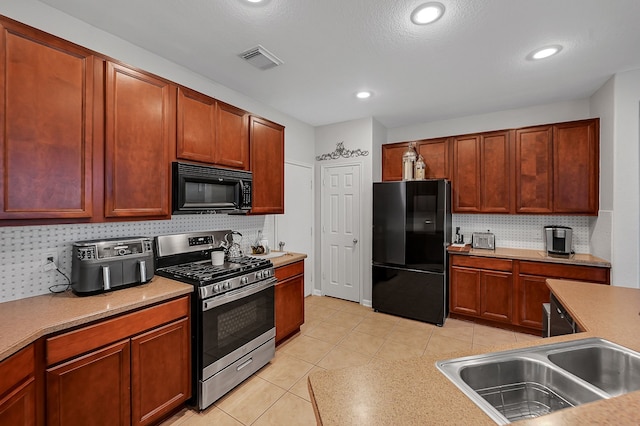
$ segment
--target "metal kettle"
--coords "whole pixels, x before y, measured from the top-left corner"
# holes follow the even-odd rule
[[[233,231],[224,235],[224,243],[220,246],[224,247],[226,255],[228,259],[232,259],[237,258],[242,256],[242,252],[240,244],[242,240],[242,234],[236,231]],[[235,241],[234,235],[238,235],[240,238],[239,242]]]

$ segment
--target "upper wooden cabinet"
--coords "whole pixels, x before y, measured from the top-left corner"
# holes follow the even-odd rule
[[[179,87],[177,97],[177,158],[208,163],[214,163],[215,159],[214,149],[216,126],[216,100],[200,93],[185,88]]]
[[[576,122],[557,124],[553,126],[553,149],[554,169],[553,189],[554,193],[553,202],[553,209],[555,213],[576,213],[597,215],[599,206],[599,145],[598,141],[599,127],[599,120],[585,120]]]
[[[251,214],[284,214],[284,127],[280,125],[258,117],[250,116],[250,125],[251,170],[253,174],[253,196]]]
[[[480,212],[480,167],[481,163],[480,146],[480,135],[470,135],[472,136],[458,137],[453,139],[453,165],[452,188],[452,208],[454,212]]]
[[[452,209],[454,213],[547,214],[574,214],[597,215],[599,205],[599,119],[592,119],[507,130],[488,132],[415,142],[418,153],[422,155],[427,163],[427,178],[449,178],[452,182]],[[402,155],[408,146],[407,142],[382,145],[382,180],[400,180],[402,176]]]
[[[382,181],[397,181],[402,180],[402,157],[408,146],[408,142],[401,142],[403,143],[386,144],[382,145]]]
[[[216,139],[214,163],[223,166],[247,170],[249,169],[249,150],[248,127],[249,114],[243,110],[219,101],[218,100],[216,111]],[[284,161],[284,155],[281,160]]]
[[[177,158],[213,164],[245,170],[249,168],[248,112],[224,103],[192,90],[180,87],[178,91],[177,110]]]
[[[551,213],[553,208],[553,169],[552,126],[541,126],[516,130],[515,145],[516,157],[515,161],[516,177],[516,213]]]
[[[90,51],[28,27],[2,19],[0,26],[0,185],[2,192],[0,199],[0,219],[65,218],[90,218],[92,214],[92,170],[93,130],[92,126],[94,77],[93,72],[94,58]]]
[[[512,177],[511,179],[511,140],[509,131],[502,131],[475,135],[457,137],[453,139],[453,192],[452,196],[454,212],[461,213],[465,212],[502,213],[506,214],[511,212]]]
[[[450,140],[449,138],[441,138],[435,139],[417,141],[416,148],[419,155],[422,155],[426,166],[425,178],[432,179],[450,178],[450,156],[449,152]]]
[[[437,139],[427,139],[414,142],[417,153],[423,156],[426,167],[425,177],[428,179],[450,178],[450,155],[449,150],[450,142],[450,138],[439,138]],[[397,181],[402,180],[402,157],[409,145],[409,142],[399,142],[401,143],[386,144],[382,145],[382,181]]]
[[[175,86],[154,76],[111,62],[106,62],[105,109],[105,216],[122,218],[133,217],[170,217],[170,164],[169,149],[175,144]]]

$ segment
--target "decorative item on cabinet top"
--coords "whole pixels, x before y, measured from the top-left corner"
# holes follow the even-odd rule
[[[349,158],[363,156],[367,156],[369,153],[369,151],[358,149],[352,150],[344,148],[344,142],[339,142],[336,146],[336,150],[333,152],[316,156],[316,161],[319,161],[342,158]]]
[[[411,141],[402,156],[402,180],[414,180],[414,169],[417,157],[417,154],[415,150],[415,144]]]

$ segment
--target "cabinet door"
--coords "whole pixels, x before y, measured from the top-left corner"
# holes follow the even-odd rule
[[[517,307],[516,324],[541,330],[543,329],[543,323],[542,304],[550,301],[550,291],[547,286],[545,277],[525,275],[518,275],[517,288]]]
[[[36,392],[35,379],[32,377],[18,387],[6,396],[0,400],[0,425],[11,425],[32,426],[36,425]]]
[[[467,315],[480,316],[480,271],[466,268],[451,267],[450,290],[451,294],[450,307],[451,312]]]
[[[251,116],[250,122],[251,170],[253,174],[253,196],[251,214],[273,214],[284,213],[284,127],[264,119]]]
[[[93,55],[76,46],[17,23],[0,23],[0,189],[0,218],[10,219],[57,218],[88,218],[92,216],[92,128],[93,98]]]
[[[214,163],[215,126],[216,106],[216,100],[194,91],[180,87],[178,91],[177,104],[177,149],[176,154],[177,158],[208,163]]]
[[[282,339],[299,330],[304,321],[304,275],[300,275],[277,283],[275,287],[275,309],[276,343],[279,343]]]
[[[481,188],[480,181],[480,137],[476,135],[471,136],[459,137],[453,140],[453,173],[452,182],[453,192],[452,196],[454,213],[475,212],[480,212],[480,192]]]
[[[408,146],[408,142],[401,142],[403,143],[386,144],[382,145],[382,181],[398,181],[402,180],[402,157]]]
[[[516,177],[515,181],[516,189],[516,213],[551,213],[553,208],[553,195],[552,142],[552,126],[541,126],[532,128],[520,129],[516,131],[516,152],[515,169]]]
[[[175,138],[175,87],[165,81],[111,62],[107,62],[106,79],[105,156],[105,217],[170,217],[170,170],[169,147],[174,145]]]
[[[583,121],[553,125],[554,192],[553,209],[555,213],[577,213],[597,215],[598,211],[599,194],[598,190],[599,182],[599,163],[598,120],[593,120]]]
[[[0,376],[2,379],[0,382],[0,425],[35,425],[37,422],[35,364],[35,352],[34,345],[30,345],[17,353],[0,362]]]
[[[442,139],[438,139],[418,141],[417,144],[417,151],[419,155],[422,155],[426,165],[426,178],[431,179],[450,179],[450,159],[449,148],[450,142],[448,138],[444,138]]]
[[[217,101],[216,114],[216,133],[215,156],[215,163],[223,166],[247,170],[249,169],[249,164],[248,113],[245,111],[227,104]]]
[[[180,405],[190,397],[191,370],[190,355],[190,335],[188,318],[186,318],[135,337],[131,341],[131,370],[132,424],[137,425],[143,425],[152,424]]]
[[[512,165],[511,152],[510,133],[509,131],[484,134],[481,136],[480,145],[480,156],[481,160],[480,169],[480,186],[481,208],[482,212],[500,213],[507,214],[511,212],[512,182],[511,163]]]
[[[86,424],[110,426],[115,424],[126,425],[130,424],[130,344],[128,339],[72,360],[46,370],[47,425],[79,425]]]
[[[507,323],[511,323],[513,302],[513,277],[511,273],[492,271],[481,271],[481,284],[480,282],[481,294],[480,298],[481,302],[481,317],[488,319]]]

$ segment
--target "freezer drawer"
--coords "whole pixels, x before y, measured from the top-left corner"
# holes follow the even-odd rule
[[[372,265],[372,307],[377,311],[439,325],[443,325],[448,312],[448,300],[446,276],[444,273],[435,273],[411,270],[386,266]]]

